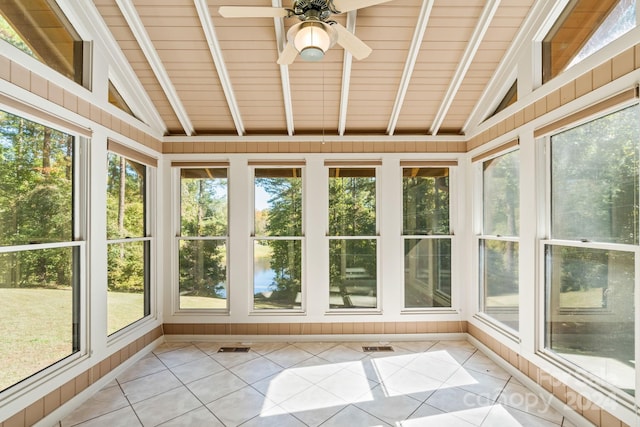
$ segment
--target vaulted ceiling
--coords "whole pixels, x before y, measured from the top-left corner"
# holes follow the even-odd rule
[[[234,0],[93,0],[94,5],[157,111],[162,134],[180,136],[331,135],[464,135],[477,117],[485,118],[500,99],[482,101],[483,94],[533,5],[534,0],[394,0],[335,16],[338,21],[373,49],[368,58],[358,61],[338,45],[333,46],[320,62],[305,62],[298,57],[292,65],[277,65],[277,58],[286,41],[286,29],[299,21],[295,18],[222,18],[218,10],[220,6],[292,6],[287,0]]]

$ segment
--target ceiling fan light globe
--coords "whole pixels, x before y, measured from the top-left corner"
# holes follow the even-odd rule
[[[295,47],[304,59],[303,52],[309,50],[308,56],[309,54],[315,58],[317,56],[317,52],[311,53],[312,50],[320,51],[322,55],[318,58],[321,59],[324,54],[332,45],[332,37],[327,32],[321,23],[313,22],[304,22],[300,27],[294,37],[293,42]]]
[[[324,51],[321,49],[314,46],[310,46],[305,48],[300,52],[300,56],[303,60],[311,62],[320,61],[324,56]]]

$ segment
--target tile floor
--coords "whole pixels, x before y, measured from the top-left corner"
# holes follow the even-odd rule
[[[391,342],[394,352],[363,352],[363,345],[381,346],[380,343],[334,342],[253,343],[248,353],[219,353],[219,348],[241,344],[202,342],[165,343],[123,373],[61,422],[62,426],[245,426],[350,426],[464,426],[501,427],[574,426],[569,421],[466,341]]]

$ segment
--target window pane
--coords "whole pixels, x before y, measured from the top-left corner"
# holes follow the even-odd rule
[[[73,248],[58,248],[33,250],[0,254],[0,298],[2,305],[0,312],[0,390],[5,389],[79,350],[77,305],[73,303],[79,299],[78,278],[76,273],[78,250]]]
[[[81,40],[61,11],[54,2],[43,0],[2,0],[0,12],[2,16],[0,23],[0,37],[30,55],[51,67],[62,74],[78,83],[82,84],[82,68],[83,56]]]
[[[68,241],[73,240],[73,160],[74,142],[71,136],[14,115],[0,111],[0,184],[0,245],[16,245]]]
[[[301,270],[302,240],[254,240],[254,309],[287,309],[300,308],[302,299],[301,292],[302,274]]]
[[[611,114],[553,136],[551,140],[551,195],[552,235],[554,239],[581,240],[633,244],[638,244],[638,155],[640,136],[640,124],[637,105]]]
[[[108,331],[109,335],[141,319],[149,314],[148,304],[145,296],[148,292],[146,285],[149,279],[148,268],[148,241],[136,241],[123,243],[108,244],[108,291],[107,295]]]
[[[108,99],[109,103],[117,107],[128,114],[132,116],[137,117],[133,113],[129,106],[116,88],[110,80],[108,83]]]
[[[636,26],[635,0],[572,0],[567,5],[558,19],[543,41],[542,45],[543,53],[543,82],[546,82],[571,66],[610,43]]]
[[[403,234],[408,235],[449,234],[449,168],[403,168]]]
[[[329,244],[330,268],[330,308],[377,308],[377,260],[376,253],[377,241],[373,239],[330,239]]]
[[[255,169],[255,234],[259,236],[302,236],[302,180],[300,168],[272,168],[270,169]]]
[[[519,151],[513,151],[483,163],[483,235],[519,236]]]
[[[405,308],[451,307],[451,239],[404,239],[404,278]]]
[[[110,152],[108,158],[107,205],[107,239],[114,239],[132,237],[145,237],[145,198],[146,166]]]
[[[491,240],[481,240],[481,249],[482,262],[481,269],[481,278],[483,293],[483,312],[514,330],[519,331],[519,243]]]
[[[376,195],[375,168],[329,168],[329,234],[333,236],[374,236],[376,232]]]
[[[181,309],[203,308],[210,309],[227,308],[227,267],[226,262],[227,255],[226,244],[225,240],[181,240],[179,251],[179,268],[180,272],[179,283],[180,300],[179,305]]]
[[[598,249],[555,246],[547,246],[546,251],[546,347],[569,361],[630,394],[635,395],[634,316],[634,253]]]
[[[227,236],[227,173],[226,169],[204,168],[202,169],[181,169],[181,232],[183,236]]]

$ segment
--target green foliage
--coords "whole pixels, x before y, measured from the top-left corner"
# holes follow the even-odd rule
[[[374,236],[376,232],[376,182],[375,177],[358,177],[347,176],[343,177],[332,177],[329,181],[329,234],[335,236]]]
[[[404,176],[403,181],[403,233],[407,235],[449,234],[449,176],[430,177],[426,176]]]
[[[0,38],[6,41],[22,51],[35,58],[37,58],[36,54],[34,53],[24,40],[14,29],[4,17],[0,15]]]
[[[227,178],[191,178],[181,177],[181,231],[183,236],[198,237],[225,237],[227,232]],[[224,240],[182,240],[180,244],[179,257],[179,286],[181,295],[200,296],[219,298],[226,298],[226,246]]]
[[[11,114],[0,112],[0,244],[8,246],[71,241],[73,220],[72,188],[73,137]],[[38,250],[22,253],[15,253],[6,255],[0,264],[0,286],[64,286],[70,284],[72,271],[69,255],[60,250]]]

